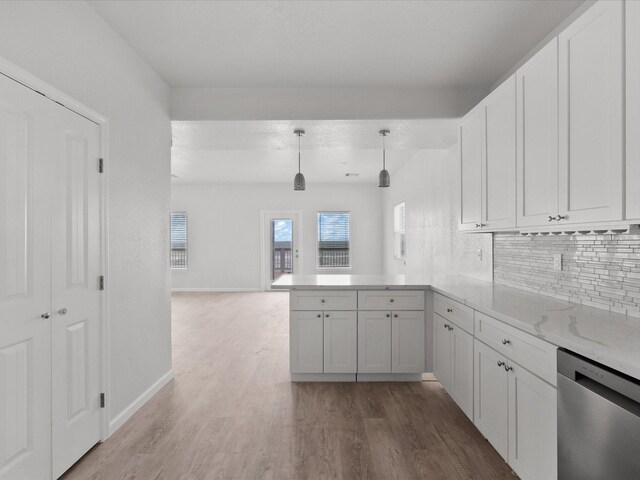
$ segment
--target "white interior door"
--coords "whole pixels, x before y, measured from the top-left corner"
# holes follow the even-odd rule
[[[53,221],[52,250],[53,254],[52,339],[52,428],[53,448],[52,467],[55,479],[100,440],[100,396],[101,374],[100,367],[101,337],[99,277],[100,273],[100,174],[98,170],[99,144],[99,127],[94,123],[68,110],[58,112],[56,136],[58,156],[54,174]]]
[[[264,244],[262,259],[264,275],[264,290],[271,290],[271,284],[282,276],[300,273],[302,236],[299,228],[301,215],[297,212],[262,212],[263,245]]]
[[[51,122],[45,113],[49,106],[43,97],[0,74],[0,478],[13,480],[50,478],[51,442],[50,422],[51,414],[51,319],[44,318],[51,311],[51,269],[49,193],[50,174],[47,154],[53,139],[51,135]]]

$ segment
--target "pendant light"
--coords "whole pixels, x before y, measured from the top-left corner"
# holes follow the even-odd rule
[[[385,188],[390,186],[390,177],[389,173],[386,169],[386,156],[385,141],[385,137],[391,132],[387,129],[383,129],[378,132],[382,136],[383,156],[383,167],[379,174],[379,187]]]
[[[299,170],[294,179],[294,191],[304,191],[306,187],[304,175],[300,172],[300,159],[301,155],[300,150],[300,137],[306,133],[303,129],[295,129],[294,134],[298,136],[298,162]]]

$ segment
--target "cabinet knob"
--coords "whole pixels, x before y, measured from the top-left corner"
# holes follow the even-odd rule
[[[508,372],[514,369],[512,368],[514,367],[509,366],[505,364],[504,367],[505,371]]]
[[[443,326],[444,328],[448,328],[448,324],[444,323]]]
[[[447,308],[447,312],[450,313],[454,312],[453,311],[451,308]]]
[[[497,364],[500,367],[502,367],[506,364],[502,361],[498,361]]]
[[[390,301],[392,304],[394,302],[394,298],[391,298]]]
[[[394,318],[398,318],[398,314],[394,314]]]
[[[553,216],[549,215],[548,218],[548,220],[546,221],[550,222],[554,220],[556,218]]]
[[[60,309],[59,309],[57,313],[60,315],[66,315],[68,311],[67,308],[62,308]]]
[[[509,339],[502,339],[502,344],[505,345],[509,344],[511,343]]]
[[[51,316],[49,312],[46,312],[42,314],[39,316],[43,319],[49,319]]]
[[[385,315],[387,316],[385,317],[390,318],[391,314],[390,315],[389,313]]]
[[[321,314],[317,314],[317,318],[321,318]]]
[[[325,317],[328,318],[329,318],[329,314],[325,314]]]
[[[321,299],[321,303],[325,303],[325,299]]]
[[[566,216],[562,215],[557,215],[555,219],[558,221],[563,220],[567,219],[566,218]]]

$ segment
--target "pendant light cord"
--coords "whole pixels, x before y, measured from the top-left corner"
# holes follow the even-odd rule
[[[301,140],[300,139],[301,135],[298,131],[297,136],[298,134],[299,144],[299,157],[298,155],[299,163],[299,174],[301,171],[301,144]]]
[[[383,170],[386,170],[386,156],[385,139],[386,135],[384,134],[382,135],[383,141]]]

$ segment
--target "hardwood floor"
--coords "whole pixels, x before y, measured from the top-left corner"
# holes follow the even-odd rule
[[[484,479],[515,478],[509,468],[436,382],[390,383],[290,383],[288,368],[288,295],[284,293],[180,293],[173,296],[173,361],[175,378],[104,443],[93,448],[63,478],[67,480],[105,479],[195,480],[206,479]]]

